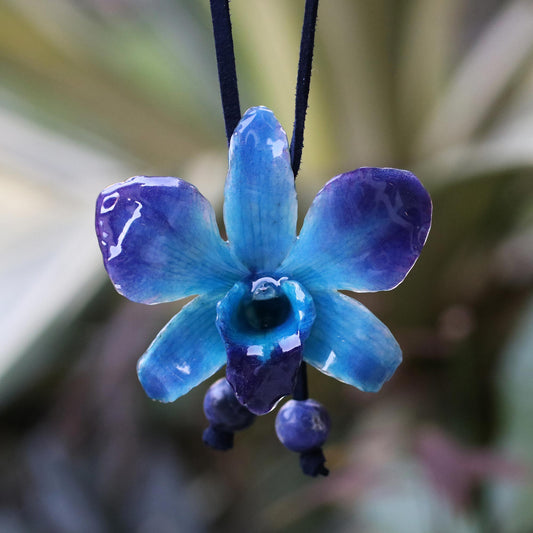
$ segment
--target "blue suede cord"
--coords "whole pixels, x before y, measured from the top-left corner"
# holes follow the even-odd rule
[[[290,148],[291,161],[292,167],[295,177],[297,176],[300,166],[303,147],[305,122],[310,85],[315,37],[315,32],[318,9],[318,0],[306,0],[301,39],[296,91],[295,112],[295,118],[293,132]]]
[[[227,140],[229,145],[231,136],[241,117],[235,60],[233,41],[229,8],[229,0],[210,0],[212,20],[220,88]]]

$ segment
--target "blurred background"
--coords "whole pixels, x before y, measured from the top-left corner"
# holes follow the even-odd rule
[[[362,166],[393,166],[413,170],[434,196],[434,224],[424,253],[404,283],[393,292],[358,297],[392,330],[404,349],[405,362],[379,394],[365,394],[309,369],[311,395],[328,407],[334,424],[325,449],[331,476],[316,480],[301,475],[296,455],[283,448],[274,435],[274,412],[237,437],[234,451],[222,454],[202,447],[202,399],[208,382],[169,406],[148,400],[136,379],[135,362],[180,304],[151,307],[130,303],[115,293],[105,274],[93,230],[93,204],[101,188],[135,174],[174,175],[194,182],[220,213],[227,159],[208,0],[0,0],[0,305],[0,531],[4,533],[197,532],[280,531],[382,533],[532,533],[533,520],[533,2],[507,0],[330,0],[321,4],[302,167],[297,182],[302,217],[319,188],[334,175]],[[231,5],[242,109],[259,104],[272,108],[291,136],[303,0],[232,0]]]

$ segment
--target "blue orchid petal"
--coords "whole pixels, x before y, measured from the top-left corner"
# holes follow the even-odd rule
[[[342,289],[360,292],[387,290],[395,287],[403,280],[416,261],[426,240],[430,228],[432,207],[429,195],[417,178],[408,171],[385,168],[362,168],[333,178],[326,184],[316,197],[306,217],[298,240],[279,270],[302,283],[309,289]]]
[[[402,360],[401,349],[387,327],[381,322],[366,308],[356,300],[334,291],[313,291],[312,295],[316,310],[316,318],[311,334],[306,342],[304,352],[304,360],[311,364],[324,373],[346,383],[353,385],[363,391],[377,392],[392,375]]]
[[[255,414],[264,414],[273,409],[278,401],[284,396],[291,393],[295,385],[298,370],[302,360],[303,343],[309,335],[315,316],[313,301],[308,292],[296,282],[283,278],[279,280],[266,277],[252,282],[246,281],[237,283],[219,303],[217,310],[217,326],[225,342],[228,359],[226,372],[227,379],[234,389],[238,400]]]
[[[208,378],[226,363],[226,355],[224,345],[215,324],[217,302],[220,296],[199,296],[185,306],[161,331],[145,353],[139,360],[137,367],[138,377],[145,391],[150,398],[164,402],[172,402]]]
[[[133,301],[150,304],[171,301],[190,295],[228,290],[236,280],[246,274],[246,269],[233,258],[227,244],[220,237],[212,207],[193,185],[174,177],[145,177],[139,176],[106,188],[98,198],[96,208],[96,230],[106,269],[117,291]]]
[[[272,272],[285,257],[296,237],[297,205],[294,177],[291,167],[286,134],[272,112],[264,107],[254,107],[247,111],[236,128],[231,139],[229,154],[229,169],[225,187],[224,220],[229,241],[237,257],[253,272]]]

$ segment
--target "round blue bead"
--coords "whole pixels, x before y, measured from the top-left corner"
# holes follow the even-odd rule
[[[330,418],[324,406],[315,400],[309,399],[303,401],[293,400],[288,401],[278,412],[275,425],[277,435],[282,444],[292,451],[297,452],[305,452],[319,448],[323,445],[326,440],[329,433],[330,425]]]
[[[203,406],[205,415],[212,426],[216,428],[231,432],[243,429],[251,425],[255,419],[255,415],[239,403],[231,386],[225,378],[221,378],[212,385],[208,390],[204,398]]]

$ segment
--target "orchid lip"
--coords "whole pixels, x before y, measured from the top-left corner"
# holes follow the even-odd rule
[[[303,344],[310,332],[315,316],[314,305],[311,297],[304,288],[296,282],[285,277],[277,278],[268,275],[236,283],[217,307],[217,326],[226,346],[227,360],[227,379],[234,389],[238,400],[255,414],[263,414],[270,411],[282,397],[292,392],[303,355]]]

